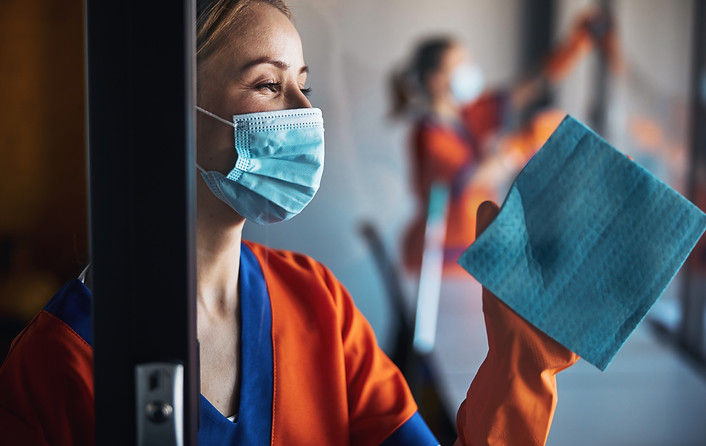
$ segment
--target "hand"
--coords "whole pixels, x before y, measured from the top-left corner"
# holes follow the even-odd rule
[[[489,355],[496,355],[501,362],[512,361],[514,366],[520,369],[548,371],[554,374],[572,365],[578,360],[579,356],[564,347],[517,314],[483,286],[482,298],[484,314],[489,344]],[[476,238],[482,233],[498,214],[499,210],[498,205],[490,201],[486,201],[480,205],[477,211]]]
[[[609,10],[602,8],[591,8],[577,21],[576,32],[586,34],[594,42],[594,46],[599,49],[614,74],[619,75],[624,75],[626,68],[620,49],[615,22]]]
[[[580,17],[576,24],[577,27],[589,33],[593,40],[598,43],[613,29],[613,21],[611,16],[608,11],[602,8],[591,8]]]

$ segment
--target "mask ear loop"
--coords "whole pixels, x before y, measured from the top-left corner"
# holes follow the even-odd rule
[[[197,110],[221,122],[235,128],[236,127],[236,123],[229,121],[198,106],[195,106],[196,110]]]
[[[238,127],[237,126],[236,123],[228,121],[215,114],[208,111],[198,106],[195,106],[196,110],[209,116],[217,120],[234,128]],[[197,162],[196,166],[199,171],[204,174],[207,174],[207,171],[201,167]]]

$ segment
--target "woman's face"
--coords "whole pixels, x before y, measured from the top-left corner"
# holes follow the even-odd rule
[[[444,52],[441,58],[439,67],[429,78],[427,82],[427,89],[433,98],[450,97],[450,90],[451,76],[454,70],[462,64],[467,63],[471,60],[470,54],[465,48],[458,44],[451,44]]]
[[[306,96],[306,84],[308,69],[304,62],[302,46],[300,36],[291,22],[282,12],[271,6],[263,4],[254,4],[245,12],[248,16],[245,22],[223,47],[215,52],[198,66],[198,78],[197,105],[229,121],[233,115],[247,113],[297,108],[312,107]],[[234,148],[233,128],[203,114],[197,113],[197,161],[206,170],[217,170],[225,174],[235,165],[236,155]]]

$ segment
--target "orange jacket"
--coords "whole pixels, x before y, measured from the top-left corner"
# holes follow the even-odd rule
[[[303,255],[269,249],[246,241],[243,251],[254,258],[261,271],[254,274],[264,279],[271,310],[272,371],[271,403],[266,405],[271,422],[265,433],[271,445],[368,445],[383,444],[432,445],[435,441],[416,411],[417,407],[400,372],[377,346],[373,332],[343,287],[324,266]],[[79,281],[73,281],[65,287],[16,339],[0,371],[0,429],[7,444],[38,445],[93,445],[93,386],[90,338],[90,293]],[[484,300],[490,350],[458,414],[459,445],[507,445],[544,444],[557,398],[553,374],[575,361],[575,356],[543,335],[489,295]],[[202,426],[210,422],[202,415]],[[255,353],[266,355],[266,348]]]

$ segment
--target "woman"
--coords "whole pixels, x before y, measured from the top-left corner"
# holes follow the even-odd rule
[[[475,211],[482,201],[494,198],[499,175],[514,174],[541,145],[563,118],[563,114],[549,112],[531,113],[546,92],[547,86],[561,80],[570,70],[578,59],[588,52],[607,30],[595,28],[596,23],[606,18],[599,11],[591,11],[578,21],[569,36],[547,58],[540,73],[506,89],[484,91],[483,73],[463,45],[449,37],[431,38],[420,43],[415,49],[408,66],[392,76],[392,116],[411,116],[414,121],[411,138],[412,187],[418,200],[417,214],[409,225],[403,239],[403,259],[408,270],[417,271],[420,267],[424,244],[424,235],[432,185],[443,186],[448,193],[448,213],[444,248],[445,272],[462,272],[456,263],[460,255],[474,239]],[[494,163],[488,163],[491,156],[487,148],[491,136],[495,136],[511,122],[529,113],[531,119],[504,142],[493,158]]]
[[[343,287],[324,266],[303,255],[270,249],[241,239],[245,218],[264,223],[290,218],[304,207],[317,189],[323,161],[323,129],[319,111],[310,107],[305,88],[308,69],[304,62],[300,38],[291,21],[288,8],[279,0],[213,0],[200,5],[198,22],[197,161],[202,178],[197,187],[197,248],[198,336],[201,348],[201,395],[199,444],[358,445],[390,444],[429,445],[438,444],[422,419],[400,372],[377,346],[373,332]],[[4,440],[26,444],[79,445],[93,443],[93,391],[90,338],[90,293],[79,280],[66,285],[17,338],[0,373],[0,425]],[[512,444],[543,444],[555,404],[554,373],[576,362],[577,357],[525,323],[488,294],[486,298],[491,350],[459,413],[459,444]],[[497,208],[483,207],[483,222],[491,221]],[[503,353],[507,346],[523,354]],[[266,149],[278,143],[277,151]]]

